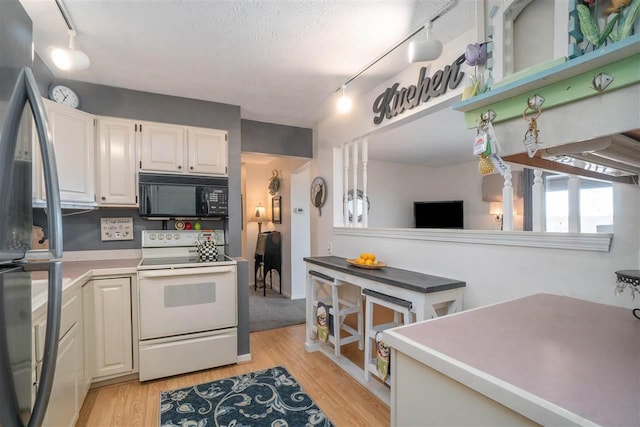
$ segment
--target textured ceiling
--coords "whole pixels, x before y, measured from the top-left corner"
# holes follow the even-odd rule
[[[67,45],[66,27],[53,0],[21,0],[33,20],[36,51],[57,77],[158,93],[239,105],[243,118],[289,125],[310,127],[333,112],[337,87],[430,18],[447,1],[369,0],[336,1],[320,0],[209,1],[113,0],[64,0],[78,33],[77,46],[89,55],[93,64],[88,70],[69,72],[58,71],[50,61],[48,51],[52,45]],[[349,87],[351,95],[366,92],[406,67],[406,45],[372,68]],[[433,34],[444,43],[472,26],[475,9],[471,0],[459,0],[455,8],[434,23]]]

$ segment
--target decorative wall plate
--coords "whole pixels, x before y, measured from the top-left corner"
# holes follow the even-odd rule
[[[326,197],[326,184],[323,178],[319,177],[315,177],[312,182],[310,189],[310,194],[311,202],[313,206],[319,208],[319,214],[321,217],[321,207],[324,205]]]

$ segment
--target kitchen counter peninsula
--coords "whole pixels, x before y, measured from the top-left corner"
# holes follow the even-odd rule
[[[387,266],[379,269],[368,269],[350,265],[345,258],[336,256],[305,257],[307,277],[307,302],[306,311],[307,335],[305,345],[307,351],[321,351],[369,389],[373,393],[385,402],[389,402],[389,389],[377,381],[366,381],[362,369],[343,356],[335,356],[332,349],[317,339],[314,330],[316,316],[314,310],[314,299],[312,293],[312,277],[320,275],[332,279],[337,283],[351,285],[358,289],[360,294],[372,294],[379,298],[397,301],[401,300],[407,306],[415,321],[420,321],[458,312],[462,310],[463,292],[466,285],[464,281],[431,275]],[[371,327],[364,324],[365,334],[372,334],[367,329]]]
[[[415,314],[416,321],[424,320],[461,311],[463,292],[466,283],[463,281],[395,268],[389,266],[379,269],[367,269],[354,266],[348,263],[346,258],[334,256],[304,257],[307,267],[307,292],[309,292],[309,271],[315,271],[338,280],[342,281],[389,296],[411,302],[411,312]]]
[[[627,309],[552,294],[537,294],[385,331],[383,339],[392,348],[391,425],[401,425],[575,425],[640,426],[640,323]]]

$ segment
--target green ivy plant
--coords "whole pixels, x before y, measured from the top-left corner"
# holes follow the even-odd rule
[[[640,9],[640,0],[634,0],[629,6],[623,8],[611,18],[601,32],[596,21],[592,15],[588,6],[581,4],[576,6],[578,13],[580,28],[584,38],[592,44],[595,49],[600,48],[608,39],[612,42],[616,42],[628,37],[632,34],[634,24],[638,16]],[[618,25],[616,31],[613,30],[617,23]]]
[[[608,37],[613,43],[624,39],[632,35],[633,27],[640,11],[640,0],[634,0],[631,4],[620,12],[621,16],[617,30],[618,31],[611,31]]]

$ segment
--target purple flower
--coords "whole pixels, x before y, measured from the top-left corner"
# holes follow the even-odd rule
[[[487,58],[487,50],[486,43],[468,44],[465,51],[465,61],[468,65],[473,66],[480,65],[485,63]]]

